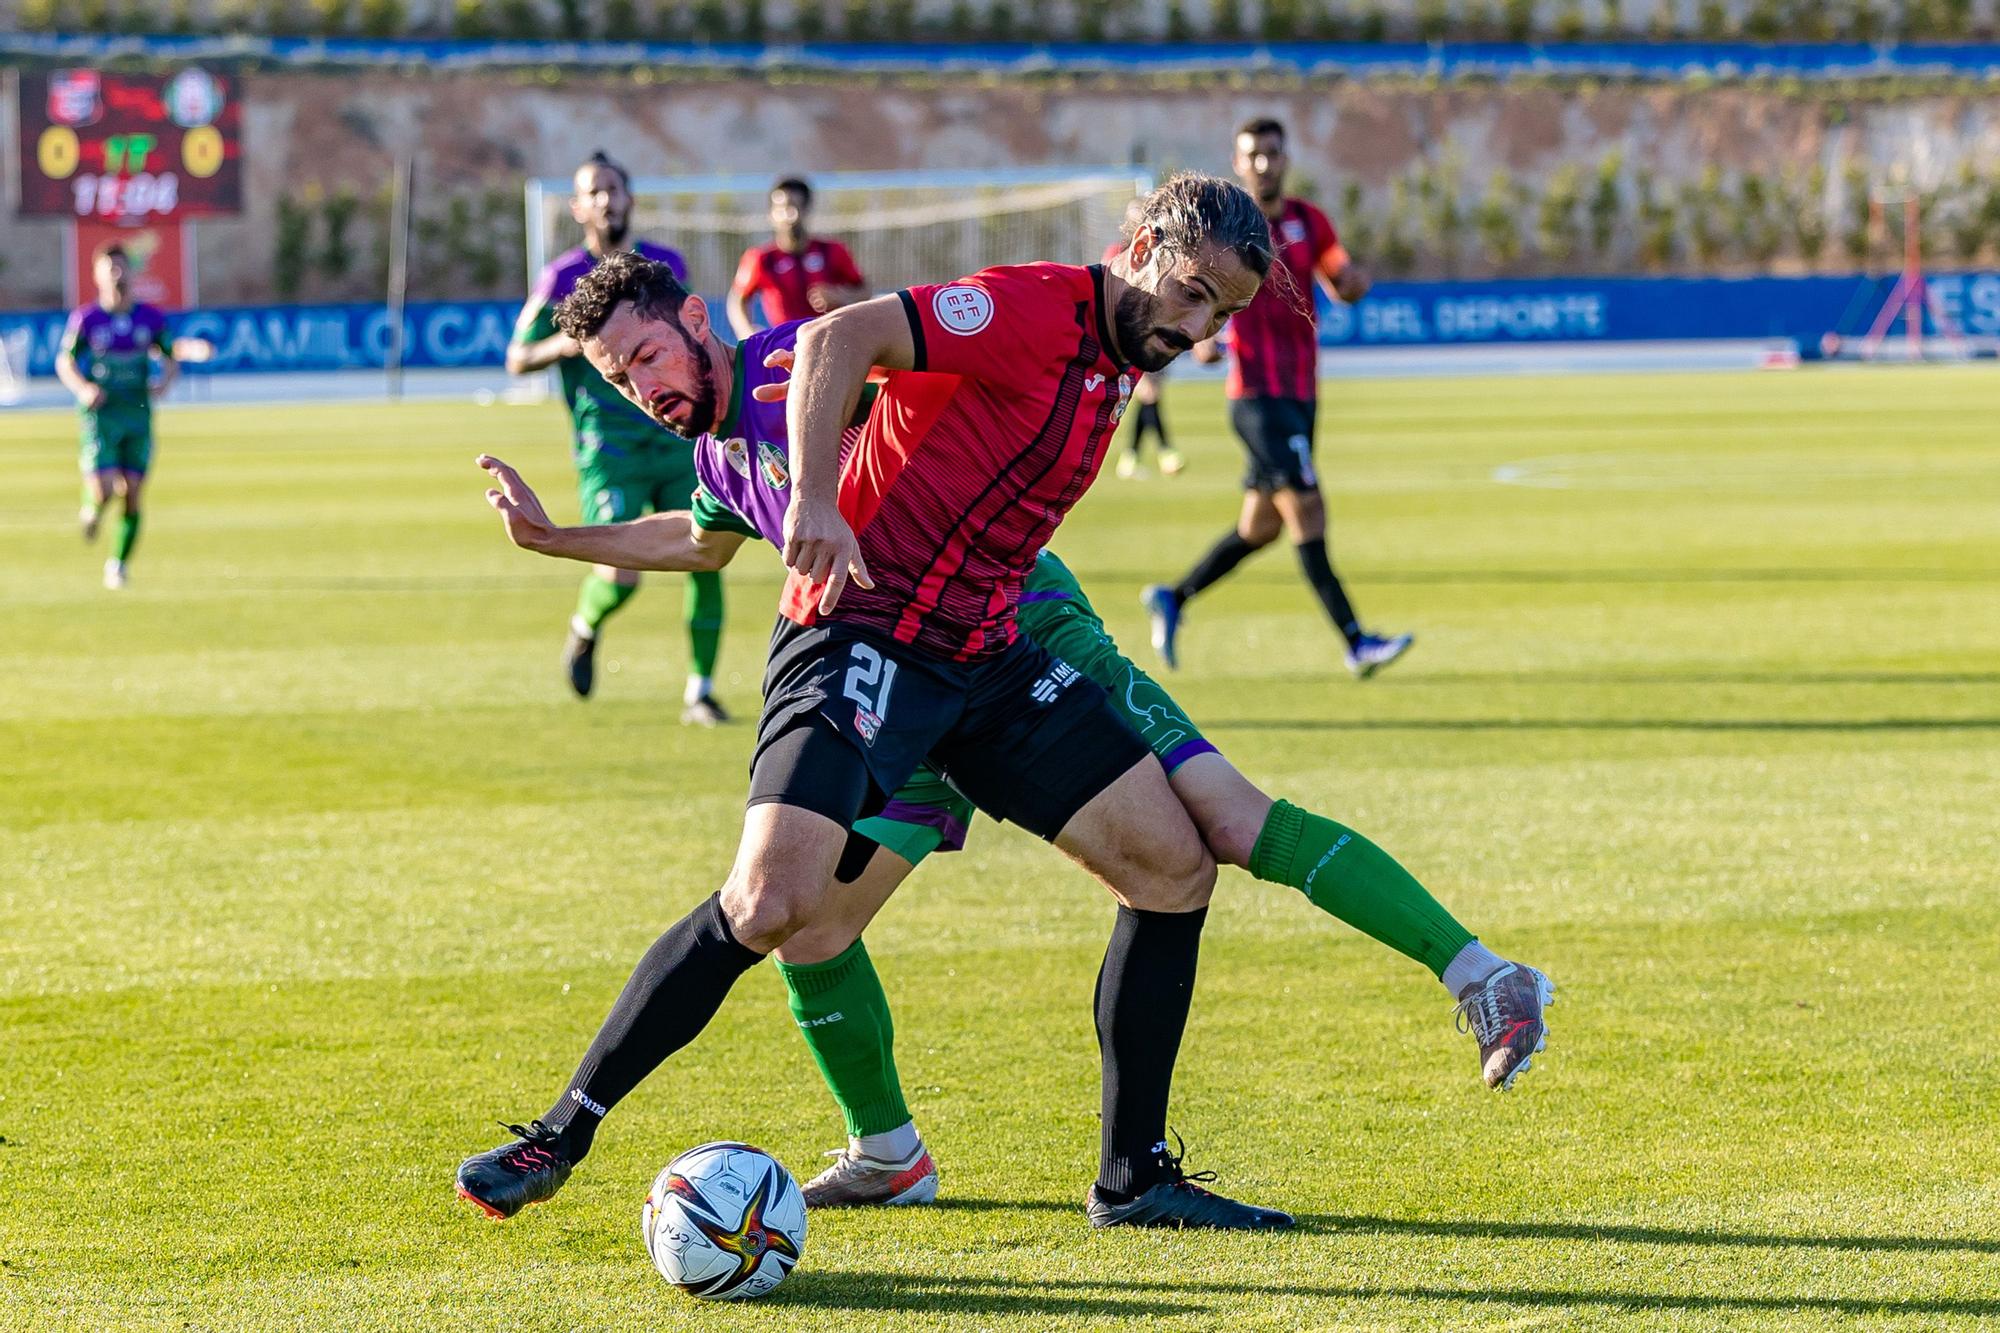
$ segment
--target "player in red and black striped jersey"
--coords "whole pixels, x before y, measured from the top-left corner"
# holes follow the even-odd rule
[[[726,886],[659,938],[635,971],[562,1096],[516,1140],[462,1165],[460,1188],[498,1216],[556,1192],[611,1107],[709,1022],[737,977],[816,920],[876,849],[849,833],[927,759],[977,807],[1053,842],[1104,882],[1121,904],[1099,981],[1096,1015],[1104,1070],[1100,1172],[1085,1205],[1093,1226],[1288,1227],[1287,1215],[1225,1199],[1193,1184],[1165,1143],[1169,1086],[1189,1006],[1214,864],[1151,751],[1122,721],[1102,686],[1016,632],[1021,585],[1051,533],[1101,469],[1137,370],[1156,370],[1213,334],[1254,296],[1272,259],[1269,228],[1251,196],[1222,180],[1188,175],[1157,189],[1126,251],[1108,266],[1036,264],[996,269],[840,309],[800,327],[786,413],[791,457],[758,461],[790,472],[792,494],[783,529],[789,578],[768,665],[742,843]],[[584,286],[563,316],[614,385],[687,353],[632,313],[656,298]],[[891,371],[851,449],[842,440],[875,366]]]
[[[870,291],[848,248],[841,241],[810,235],[809,225],[813,196],[809,182],[792,176],[774,183],[769,196],[773,243],[747,249],[741,257],[727,301],[728,319],[738,338],[747,338],[758,329],[747,304],[753,296],[760,301],[767,326],[809,318],[868,297]]]
[[[1310,202],[1283,194],[1287,163],[1283,125],[1263,117],[1245,123],[1237,132],[1233,162],[1236,175],[1257,199],[1273,231],[1279,273],[1230,324],[1228,384],[1232,423],[1249,455],[1244,502],[1236,524],[1176,585],[1153,585],[1141,595],[1153,622],[1153,643],[1169,667],[1177,664],[1176,638],[1184,604],[1285,532],[1295,545],[1305,577],[1345,641],[1347,666],[1363,679],[1408,651],[1413,635],[1380,636],[1366,632],[1331,566],[1326,547],[1326,519],[1314,459],[1317,394],[1318,339],[1312,292],[1316,283],[1337,300],[1353,303],[1367,294],[1369,279],[1344,248],[1330,219]],[[1221,352],[1212,344],[1197,351],[1197,359],[1212,360]]]

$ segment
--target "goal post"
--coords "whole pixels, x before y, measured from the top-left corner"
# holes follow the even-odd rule
[[[1152,179],[1143,169],[1127,166],[1073,166],[983,171],[825,172],[806,175],[814,191],[812,232],[846,243],[872,290],[881,293],[919,283],[943,281],[993,265],[1036,261],[1095,262],[1118,235],[1129,201],[1151,189]],[[688,260],[690,289],[714,299],[726,294],[743,251],[769,241],[768,192],[780,173],[637,178],[630,184],[634,199],[631,234],[677,249]],[[529,280],[555,255],[581,242],[581,231],[569,215],[570,182],[564,177],[530,180],[526,189]]]

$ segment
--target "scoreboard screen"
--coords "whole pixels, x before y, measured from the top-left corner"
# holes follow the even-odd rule
[[[123,74],[86,69],[23,72],[18,79],[21,177],[20,213],[27,216],[82,218],[138,223],[239,213],[242,205],[241,104],[234,79],[191,66],[168,75]]]

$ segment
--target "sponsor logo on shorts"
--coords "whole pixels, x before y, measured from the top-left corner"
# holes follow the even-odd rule
[[[569,1093],[569,1098],[601,1118],[608,1116],[609,1108],[591,1099],[579,1089],[572,1088]]]
[[[971,335],[983,330],[990,322],[994,312],[992,296],[982,289],[955,284],[939,289],[933,297],[934,316],[946,331],[960,335]]]
[[[1051,703],[1070,685],[1079,677],[1080,673],[1067,663],[1057,662],[1048,672],[1031,687],[1031,697],[1037,702],[1044,705]]]
[[[769,441],[759,441],[758,446],[759,467],[764,481],[772,488],[782,490],[791,485],[787,460],[783,452]]]
[[[872,747],[878,737],[883,717],[865,707],[857,707],[854,724],[857,732],[867,744]]]

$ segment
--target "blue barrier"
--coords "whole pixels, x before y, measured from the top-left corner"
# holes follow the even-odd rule
[[[1383,43],[850,43],[791,44],[429,40],[264,37],[236,35],[131,35],[0,33],[0,57],[91,63],[133,57],[163,60],[254,61],[299,65],[420,65],[430,68],[536,65],[621,66],[748,71],[788,69],[864,72],[926,72],[968,68],[1020,74],[1052,71],[1158,73],[1197,71],[1266,72],[1295,76],[1418,74],[1442,77],[1536,75],[1651,78],[1777,76],[1833,78],[1913,74],[2000,77],[2000,43],[1757,43],[1753,42]]]
[[[1357,306],[1338,306],[1319,294],[1323,346],[1409,346],[1507,343],[1747,339],[1794,340],[1809,352],[1826,332],[1863,333],[1889,295],[1895,278],[1847,274],[1798,277],[1625,277],[1524,279],[1433,283],[1382,282]],[[1929,285],[1945,317],[1961,332],[1979,338],[2000,337],[2000,272],[1956,272],[1930,274]]]
[[[393,325],[388,308],[378,303],[204,308],[171,316],[172,336],[202,338],[215,346],[214,359],[189,369],[202,373],[329,371],[385,367]],[[411,303],[404,312],[404,365],[413,368],[468,368],[500,365],[520,306],[514,301]],[[0,315],[0,340],[27,331],[28,374],[51,375],[66,316],[62,311]]]
[[[1894,278],[1851,274],[1801,277],[1634,277],[1515,279],[1469,282],[1382,282],[1357,306],[1333,305],[1320,293],[1322,346],[1351,347],[1749,339],[1794,340],[1809,351],[1826,332],[1863,333],[1889,294]],[[282,372],[370,369],[384,366],[392,329],[388,310],[376,303],[199,309],[172,317],[174,336],[204,338],[217,349],[201,373]],[[519,305],[511,301],[413,303],[405,312],[405,364],[412,368],[475,368],[501,365]],[[1929,286],[1946,318],[1963,334],[2000,340],[2000,271],[1932,273]],[[0,338],[11,342],[26,330],[28,374],[51,375],[65,317],[61,311],[0,315]]]

